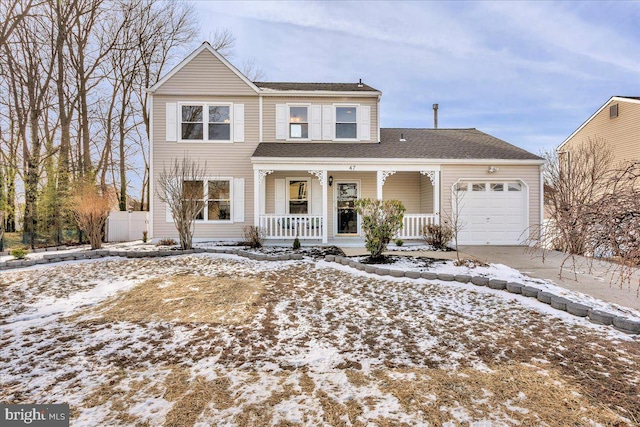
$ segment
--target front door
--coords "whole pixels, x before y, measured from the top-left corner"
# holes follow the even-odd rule
[[[337,183],[336,188],[336,233],[339,235],[358,235],[358,215],[355,208],[355,201],[358,197],[358,183],[354,182],[345,182],[343,183]]]

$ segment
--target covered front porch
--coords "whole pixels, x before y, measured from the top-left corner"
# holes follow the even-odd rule
[[[407,209],[403,221],[403,227],[396,237],[404,240],[421,239],[425,226],[439,223],[440,211],[440,165],[398,165],[392,168],[388,165],[334,164],[329,165],[299,164],[254,163],[255,190],[254,195],[254,225],[263,229],[266,239],[274,241],[284,241],[296,239],[317,241],[325,244],[337,242],[362,241],[361,222],[354,205],[355,200],[361,198],[394,199],[401,200]]]

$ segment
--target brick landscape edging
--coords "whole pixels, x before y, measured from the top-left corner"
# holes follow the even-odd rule
[[[61,254],[57,253],[45,253],[42,258],[37,259],[19,259],[0,262],[0,270],[5,270],[28,267],[37,265],[69,261],[101,258],[108,257],[143,258],[149,258],[192,254],[197,253],[207,253],[232,254],[242,256],[253,260],[264,261],[302,260],[304,255],[299,253],[270,255],[260,254],[240,249],[236,249],[220,247],[221,248],[198,248],[187,250],[178,250],[162,249],[151,251],[140,251],[105,249],[81,251]],[[66,247],[59,247],[55,250],[59,251],[69,249]],[[42,250],[36,250],[36,252],[45,252]],[[49,250],[46,252],[53,252]]]
[[[407,271],[376,267],[372,265],[360,263],[347,257],[331,255],[326,255],[324,261],[333,262],[352,267],[365,272],[381,276],[402,277],[414,279],[421,278],[429,280],[454,281],[462,283],[471,283],[477,286],[484,286],[497,290],[502,290],[510,293],[519,294],[536,299],[560,311],[564,311],[578,317],[586,317],[593,323],[604,325],[610,325],[626,334],[640,334],[640,320],[635,320],[619,316],[581,304],[573,302],[565,298],[532,286],[526,286],[521,283],[511,282],[479,276],[455,275],[443,273]]]
[[[499,290],[534,298],[558,310],[563,311],[578,317],[587,317],[593,323],[604,325],[610,325],[623,332],[630,334],[640,334],[640,320],[634,320],[619,316],[581,304],[573,302],[565,298],[532,286],[526,286],[520,283],[488,278],[483,276],[454,275],[445,273],[407,271],[392,269],[361,263],[348,257],[332,255],[326,255],[324,261],[334,262],[376,275],[417,279],[449,281],[455,281],[461,283],[471,283],[477,286],[486,286],[492,289]],[[123,251],[111,249],[92,250],[62,254],[48,253],[38,260],[31,259],[6,261],[0,262],[0,271],[37,265],[67,261],[91,259],[114,256],[130,258],[149,258],[204,253],[232,254],[258,261],[273,261],[302,260],[304,256],[299,253],[272,255],[261,254],[239,249],[219,247],[220,248],[199,248],[188,250],[175,250],[163,249],[152,251]],[[57,247],[56,250],[66,250],[66,247]]]

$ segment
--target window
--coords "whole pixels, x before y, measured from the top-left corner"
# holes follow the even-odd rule
[[[231,221],[231,180],[227,179],[221,179],[219,180],[193,181],[185,181],[183,186],[184,198],[192,203],[197,203],[199,212],[195,220],[208,221]]]
[[[476,192],[477,191],[486,191],[486,183],[473,183],[472,186],[472,191]]]
[[[208,182],[208,193],[207,208],[208,220],[230,220],[231,199],[230,198],[230,180],[222,180],[208,181]]]
[[[336,139],[357,139],[357,115],[355,106],[351,106],[349,107],[336,107],[336,134],[335,132]]]
[[[203,104],[205,105],[181,105],[181,139],[188,141],[231,141],[231,107],[227,105]]]
[[[612,119],[618,117],[618,104],[615,104],[610,106],[610,119]]]
[[[291,106],[289,109],[289,137],[292,139],[308,139],[308,128],[309,124],[308,119],[308,106]]]
[[[459,192],[462,191],[468,191],[468,183],[466,182],[460,182],[456,184],[455,189],[455,190]]]
[[[212,106],[207,107],[209,108],[209,113],[208,140],[230,141],[230,106]]]
[[[195,204],[198,211],[196,218],[196,220],[204,220],[204,181],[197,181],[185,181],[183,184],[183,194],[185,199],[191,204]]]
[[[203,106],[182,106],[182,131],[181,135],[183,140],[203,140]]]
[[[508,191],[522,191],[522,184],[518,183],[508,183]]]
[[[502,183],[491,183],[490,186],[490,190],[493,191],[500,191],[500,192],[504,191],[504,184]]]
[[[289,181],[289,214],[309,214],[309,200],[308,196],[309,180],[297,180],[293,179]]]

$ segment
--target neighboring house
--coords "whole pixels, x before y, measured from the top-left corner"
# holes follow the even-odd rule
[[[613,96],[565,140],[556,150],[561,154],[569,153],[574,149],[590,139],[595,140],[603,140],[610,149],[613,155],[613,163],[618,164],[625,161],[640,160],[640,97]],[[570,157],[565,161],[570,162]]]
[[[290,243],[295,236],[320,243],[362,244],[360,220],[354,208],[355,198],[400,199],[407,208],[400,237],[404,239],[419,239],[425,225],[445,221],[456,211],[451,204],[461,198],[460,218],[464,224],[459,240],[461,244],[520,244],[541,221],[542,158],[475,129],[419,129],[379,128],[381,92],[363,83],[279,83],[251,82],[208,44],[204,43],[149,90],[152,108],[151,173],[151,236],[156,239],[178,236],[165,204],[158,200],[154,183],[161,171],[175,159],[187,156],[206,164],[207,178],[202,182],[188,183],[202,191],[205,208],[195,227],[194,240],[242,239],[244,226],[255,225],[263,228],[268,239]]]

